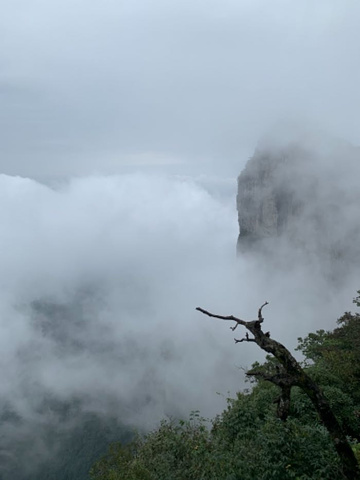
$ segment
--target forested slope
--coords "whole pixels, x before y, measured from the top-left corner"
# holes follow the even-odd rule
[[[145,436],[140,436],[128,446],[118,444],[112,446],[108,454],[97,462],[90,473],[93,480],[115,480],[166,479],[191,480],[195,479],[242,480],[262,479],[266,480],[309,479],[344,479],[337,454],[327,431],[320,421],[308,397],[297,387],[292,388],[290,413],[286,421],[281,421],[276,413],[280,389],[267,381],[252,379],[248,389],[237,394],[236,398],[228,399],[228,408],[214,420],[203,419],[198,412],[192,412],[188,420],[166,419],[159,427]],[[299,339],[299,349],[304,355],[303,366],[307,374],[320,385],[351,444],[356,456],[360,460],[360,314],[347,312],[338,321],[338,326],[332,331],[321,330]],[[278,362],[269,356],[265,363],[255,365],[257,371],[261,370],[267,373],[277,372]],[[360,296],[353,301],[360,307]]]

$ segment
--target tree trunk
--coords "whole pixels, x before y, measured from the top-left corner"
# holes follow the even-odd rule
[[[243,325],[252,334],[251,338],[247,332],[243,339],[235,339],[235,343],[248,342],[254,342],[262,349],[271,354],[281,363],[284,368],[286,379],[289,389],[286,393],[284,400],[289,400],[289,392],[292,386],[298,386],[306,393],[312,402],[323,424],[328,431],[341,461],[344,477],[349,480],[359,480],[360,476],[359,465],[352,449],[338,421],[332,411],[329,403],[325,396],[319,387],[305,372],[301,366],[284,345],[270,338],[270,332],[263,333],[261,326],[264,320],[262,313],[262,308],[269,303],[265,302],[259,309],[258,314],[258,320],[246,321],[233,316],[225,316],[213,314],[199,307],[198,306],[197,310],[211,317],[235,322],[235,326],[230,328],[234,331],[239,325]],[[279,381],[280,375],[269,376],[267,378],[263,375],[265,379],[273,382],[281,387]],[[286,420],[289,405],[285,404],[283,413]],[[259,372],[248,372],[249,375],[259,375]],[[285,375],[281,375],[282,383]]]

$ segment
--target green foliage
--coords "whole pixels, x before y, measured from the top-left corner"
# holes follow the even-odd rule
[[[359,308],[360,306],[360,290],[357,291],[358,295],[358,296],[353,299],[353,303],[355,303]]]
[[[303,338],[299,337],[298,340],[299,346],[295,349],[302,351],[302,352],[308,361],[315,362],[322,358],[324,347],[324,343],[328,336],[328,332],[322,329],[315,332],[317,333],[310,333],[307,337]]]
[[[203,479],[212,478],[213,474],[220,475],[225,464],[219,456],[219,459],[214,451],[214,446],[211,441],[211,435],[208,422],[200,416],[198,412],[193,412],[188,421],[175,421],[171,420],[163,421],[159,428],[142,437],[138,437],[132,444],[125,447],[118,445],[112,447],[108,455],[98,462],[91,471],[91,478],[98,480],[130,480],[141,479],[172,480]]]
[[[337,322],[339,326],[332,331],[319,330],[315,333],[311,333],[305,338],[299,338],[299,343],[298,350],[302,351],[305,357],[305,364],[310,366],[309,372],[313,375],[314,379],[323,385],[327,385],[339,388],[342,392],[346,393],[351,397],[354,404],[360,404],[360,315],[356,313],[345,312],[343,316],[339,318]],[[360,295],[354,299],[354,303],[360,306]]]
[[[250,394],[239,393],[236,399],[229,399],[227,410],[213,421],[211,425],[195,413],[185,422],[163,421],[160,427],[144,437],[139,437],[132,445],[125,447],[118,445],[113,446],[107,456],[100,460],[91,471],[91,479],[96,480],[186,480],[251,480],[255,478],[266,480],[309,479],[328,479],[339,478],[339,463],[326,430],[315,421],[304,423],[294,417],[283,423],[275,415],[274,399],[277,394],[276,388],[264,382],[255,387]]]
[[[228,399],[228,408],[211,422],[199,416],[199,412],[193,412],[187,421],[164,420],[159,427],[145,436],[138,436],[132,444],[127,446],[113,445],[107,455],[98,461],[91,471],[91,480],[272,480],[322,480],[342,478],[339,460],[327,431],[320,423],[310,399],[298,388],[294,387],[291,392],[291,404],[290,415],[285,423],[276,417],[276,403],[280,393],[279,388],[264,380],[251,380],[253,388],[249,391],[238,393],[235,399]],[[332,332],[321,330],[299,339],[299,348],[305,356],[304,369],[322,388],[334,413],[352,441],[352,449],[360,461],[360,367],[360,315],[347,312],[338,321],[338,327]],[[257,372],[276,373],[279,367],[275,358],[268,357],[264,364],[257,363],[252,366]],[[360,291],[353,302],[360,307]]]

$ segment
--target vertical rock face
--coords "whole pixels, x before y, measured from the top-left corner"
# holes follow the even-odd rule
[[[278,157],[262,152],[254,155],[238,179],[238,192],[237,199],[238,219],[240,228],[239,243],[239,247],[244,246],[249,247],[258,241],[277,236],[280,232],[282,227],[281,222],[282,211],[285,204],[281,206],[280,196],[282,195],[281,188],[277,182],[277,176],[283,173],[281,166],[284,165],[281,156]]]
[[[320,152],[313,148],[305,148],[294,144],[279,148],[268,148],[258,149],[238,178],[237,208],[240,231],[238,242],[238,252],[260,251],[264,250],[275,254],[284,252],[283,248],[301,250],[319,258],[326,258],[332,262],[338,259],[342,261],[357,261],[360,257],[360,153],[359,149],[342,145]]]

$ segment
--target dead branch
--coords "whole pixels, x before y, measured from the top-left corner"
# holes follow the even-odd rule
[[[246,326],[247,322],[232,315],[228,316],[225,316],[214,314],[210,312],[199,307],[197,307],[196,310],[210,317],[219,319],[233,321],[237,324],[233,327],[229,327],[234,331],[236,327],[240,324]]]
[[[264,321],[264,319],[262,315],[262,310],[265,306],[269,304],[270,303],[266,301],[259,309],[258,312],[258,320],[262,322]]]
[[[281,373],[271,374],[261,371],[251,370],[246,373],[247,376],[251,376],[260,377],[275,384],[276,385],[281,387],[286,386],[291,386],[289,387],[295,386],[294,379],[294,378],[286,373]]]
[[[241,339],[238,339],[234,338],[235,343],[240,343],[245,341],[248,342],[255,342],[257,341],[253,338],[250,338],[248,333],[246,331],[245,337]],[[232,328],[233,330],[235,329],[233,328]]]
[[[245,321],[232,315],[226,316],[214,314],[197,306],[196,310],[210,317],[235,322],[235,326],[230,328],[234,331],[238,325],[244,326],[254,337],[250,338],[247,333],[244,338],[238,340],[234,339],[236,343],[241,343],[245,341],[256,343],[261,349],[273,355],[283,367],[283,372],[272,375],[257,371],[247,373],[251,376],[261,376],[266,380],[270,381],[281,388],[281,394],[278,400],[278,414],[282,420],[286,420],[289,412],[290,402],[290,394],[292,386],[298,386],[306,393],[312,402],[322,422],[329,432],[335,448],[340,458],[342,465],[344,477],[350,480],[360,480],[359,466],[351,447],[341,426],[332,411],[329,402],[319,387],[306,373],[301,366],[285,346],[275,340],[271,339],[269,332],[264,333],[261,328],[261,324],[265,321],[261,311],[269,302],[265,302],[258,310],[258,316],[257,320],[249,321]]]
[[[246,338],[238,339],[234,338],[235,343],[241,343],[245,341],[248,342],[256,342],[256,340],[251,338]]]
[[[254,370],[249,371],[245,374],[248,376],[252,376],[259,377],[276,385],[280,388],[281,392],[280,394],[274,401],[277,405],[277,416],[281,421],[285,422],[289,415],[290,411],[291,389],[294,385],[294,381],[293,377],[289,375],[285,372],[279,372],[277,367],[277,374],[270,374],[262,371]]]

